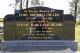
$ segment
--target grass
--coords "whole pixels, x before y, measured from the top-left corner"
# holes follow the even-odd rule
[[[0,18],[0,21],[3,21],[3,18]]]
[[[3,22],[0,22],[0,24],[3,24]]]
[[[3,25],[3,18],[0,18],[0,26]]]
[[[78,43],[78,49],[80,52],[80,25],[76,25],[75,30],[75,36],[76,40]]]
[[[80,25],[76,25],[75,30],[75,37],[78,42],[80,42]]]

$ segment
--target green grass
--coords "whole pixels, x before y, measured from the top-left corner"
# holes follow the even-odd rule
[[[3,23],[3,18],[0,18],[0,25],[4,24]]]
[[[0,18],[0,21],[3,21],[3,18]]]
[[[76,25],[75,30],[75,36],[76,40],[78,43],[78,49],[80,52],[80,46],[79,48],[80,44],[79,46],[80,40],[80,25]]]
[[[2,22],[0,22],[0,25],[4,23]]]
[[[76,40],[80,42],[80,25],[76,25],[75,30],[75,34]]]

